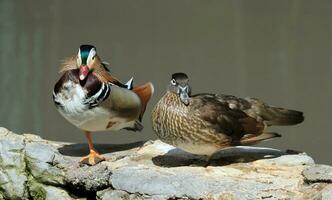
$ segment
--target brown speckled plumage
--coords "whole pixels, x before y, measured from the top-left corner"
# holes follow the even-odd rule
[[[302,112],[269,106],[258,100],[253,98],[248,98],[244,99],[229,95],[205,94],[190,95],[190,91],[187,78],[185,74],[174,74],[173,81],[166,93],[155,106],[152,112],[152,120],[153,130],[162,141],[187,151],[195,154],[210,155],[223,148],[235,145],[250,145],[266,139],[280,136],[279,134],[265,132],[266,127],[272,125],[290,125],[299,123],[303,121],[303,116]],[[187,89],[188,96],[179,94]],[[175,80],[177,76],[180,76],[179,80]]]
[[[153,129],[157,132],[159,137],[164,141],[171,144],[176,146],[177,143],[182,142],[186,142],[189,140],[198,144],[205,143],[213,142],[219,138],[224,140],[228,138],[226,138],[221,135],[212,134],[204,127],[208,127],[208,123],[200,118],[200,113],[190,109],[191,107],[186,106],[182,103],[177,95],[171,92],[167,92],[154,108],[152,113],[153,123]]]

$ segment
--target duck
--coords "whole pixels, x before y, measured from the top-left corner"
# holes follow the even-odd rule
[[[89,148],[89,154],[80,159],[80,163],[84,164],[93,165],[105,160],[105,157],[100,154],[94,147],[91,134],[100,131],[115,131],[125,129],[132,131],[140,131],[143,129],[142,120],[147,105],[154,92],[153,84],[149,82],[145,84],[137,86],[133,86],[133,77],[126,83],[121,82],[111,74],[107,63],[102,61],[98,55],[95,46],[87,44],[87,45],[80,45],[77,55],[65,59],[60,69],[61,77],[56,83],[53,90],[53,101],[56,108],[62,116],[72,124],[83,131],[87,140]]]
[[[213,155],[223,149],[235,146],[240,146],[253,145],[264,140],[281,137],[278,133],[265,131],[267,128],[274,125],[293,125],[301,123],[304,119],[303,112],[282,108],[269,105],[255,98],[240,98],[230,95],[208,93],[192,94],[192,91],[187,74],[181,72],[172,74],[170,83],[165,93],[154,107],[152,111],[152,127],[154,132],[160,140],[192,154],[207,156],[208,163]]]

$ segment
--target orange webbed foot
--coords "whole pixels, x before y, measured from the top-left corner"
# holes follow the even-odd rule
[[[86,164],[92,166],[98,164],[100,162],[105,161],[105,157],[101,155],[97,152],[92,150],[90,150],[90,154],[82,158],[81,157],[80,163],[82,164]]]

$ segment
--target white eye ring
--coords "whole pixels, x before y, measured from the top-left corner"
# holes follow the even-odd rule
[[[176,83],[175,79],[172,79],[171,82],[171,84],[175,86],[176,84]]]
[[[96,55],[96,51],[95,48],[92,48],[89,53],[87,60],[87,63],[90,63],[91,59],[92,61]]]

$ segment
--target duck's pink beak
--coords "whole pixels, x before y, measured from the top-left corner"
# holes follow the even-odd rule
[[[79,79],[82,81],[87,77],[89,73],[89,69],[87,65],[82,65],[80,66]]]

